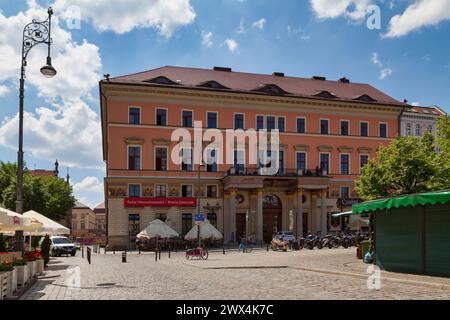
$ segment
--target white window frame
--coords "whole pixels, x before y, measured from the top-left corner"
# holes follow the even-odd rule
[[[187,147],[185,148],[183,147],[181,148],[182,156],[180,167],[180,171],[185,172],[194,172],[194,157],[193,152],[194,154],[194,149],[193,147],[189,148]],[[189,164],[192,166],[192,170],[188,171],[183,171],[183,166],[184,154],[184,150],[191,150],[191,162],[193,163]]]
[[[329,166],[327,174],[330,174],[332,169],[332,159],[331,152],[319,152],[319,168],[321,165],[321,155],[323,154],[327,154],[328,156],[328,166]]]
[[[351,136],[351,124],[350,120],[345,119],[341,119],[340,122],[340,126],[339,131],[340,129],[340,134],[338,135],[343,136],[345,135],[342,135],[342,122],[347,122],[348,124],[348,135],[346,136]]]
[[[274,115],[269,115],[271,114],[265,116],[265,129],[268,130],[268,119],[266,118],[271,117],[273,117],[275,120],[275,128],[273,129],[277,130],[278,126],[278,125],[277,121],[278,117]]]
[[[169,116],[169,110],[168,108],[160,107],[156,107],[154,113],[155,120],[155,124],[156,126],[165,127],[169,125],[169,120],[168,122]],[[166,112],[166,124],[165,126],[159,125],[157,123],[157,111],[159,110],[165,110]]]
[[[351,194],[350,195],[351,188],[349,186],[345,186],[345,185],[343,186],[339,186],[339,194],[341,199],[343,198],[342,195],[343,195],[342,190],[342,188],[348,188],[348,195],[350,198]]]
[[[286,116],[278,116],[276,119],[276,129],[278,129],[279,131],[279,120],[280,118],[284,119],[284,131],[282,132],[280,131],[280,133],[285,133],[288,131],[287,128],[287,121]]]
[[[387,122],[379,122],[378,128],[379,134],[380,139],[381,137],[381,126],[382,124],[386,125],[386,137],[383,138],[389,138],[389,126]]]
[[[169,147],[167,146],[160,146],[156,145],[154,146],[153,155],[153,163],[154,171],[157,172],[165,172],[169,171],[169,156],[170,158],[169,151]],[[156,166],[156,151],[157,147],[159,149],[166,149],[167,153],[167,160],[166,158],[167,163],[167,167],[166,171],[157,171]]]
[[[207,184],[206,187],[206,195],[208,198],[208,187],[211,186],[215,186],[216,188],[216,198],[213,199],[220,198],[219,197],[219,186],[216,184]],[[212,199],[214,198],[210,198]]]
[[[128,183],[127,186],[127,194],[130,199],[129,188],[129,186],[132,185],[139,185],[139,192],[141,198],[142,196],[142,184],[140,183]]]
[[[141,171],[143,170],[142,165],[143,151],[143,147],[140,145],[135,145],[129,144],[131,145],[126,145],[127,151],[127,170],[130,171]],[[140,169],[138,170],[131,170],[129,166],[129,148],[131,147],[138,147],[140,150],[140,161],[139,165]]]
[[[247,129],[246,128],[246,118],[245,113],[239,112],[234,112],[233,115],[233,129],[236,130],[235,125],[235,116],[238,115],[243,115],[243,123],[244,127],[243,130]]]
[[[308,170],[308,152],[306,151],[296,151],[295,154],[295,165],[297,172],[299,169],[297,167],[297,155],[301,153],[305,154],[305,170]],[[320,158],[319,159],[320,161]]]
[[[348,174],[345,174],[346,175],[351,175],[351,154],[349,153],[340,153],[339,156],[339,169],[340,175],[344,175],[342,172],[342,157],[343,155],[347,155],[349,160],[348,163]]]
[[[218,129],[220,128],[219,121],[219,112],[217,111],[206,111],[206,123],[205,128],[209,128],[208,125],[208,114],[211,113],[215,113],[216,115],[216,128],[210,128],[213,129]]]
[[[195,118],[195,114],[193,109],[181,109],[181,121],[180,126],[183,128],[193,128],[194,126]],[[185,127],[183,124],[184,117],[183,116],[183,112],[186,112],[184,111],[188,111],[192,113],[192,127]]]
[[[369,121],[360,121],[359,124],[359,136],[364,138],[369,137],[370,137],[370,126]],[[361,124],[362,124],[365,123],[367,124],[367,136],[362,136]]]
[[[142,123],[142,107],[140,106],[128,106],[128,124],[131,125],[135,125],[135,126],[143,124]],[[139,124],[134,124],[130,123],[130,109],[132,108],[139,109]]]
[[[368,157],[368,161],[370,161],[370,155],[366,153],[362,153],[360,154],[359,155],[359,173],[361,174],[363,167],[361,165],[361,156],[366,156]]]
[[[297,134],[306,134],[307,132],[307,118],[305,117],[296,117],[296,121],[295,126],[296,126],[295,131]],[[305,128],[304,133],[299,133],[298,130],[298,119],[304,119]]]
[[[256,114],[255,119],[255,130],[258,131],[257,126],[258,128],[258,117],[263,117],[263,128],[262,128],[263,130],[266,129],[266,116],[262,114]]]
[[[168,184],[160,183],[155,183],[154,186],[154,190],[155,190],[154,192],[155,198],[168,198],[168,192],[169,192],[168,188]],[[165,197],[158,197],[156,196],[156,192],[157,186],[165,186],[165,189],[166,193]]]
[[[320,118],[319,121],[319,134],[322,135],[331,135],[330,123],[330,119],[328,118]],[[322,134],[321,130],[322,126],[321,128],[321,123],[324,119],[325,120],[328,122],[327,128],[328,127],[327,131],[329,132],[326,134]]]
[[[183,195],[183,186],[190,186],[191,188],[191,194],[190,198],[193,198],[194,196],[194,185],[192,184],[183,184],[182,183],[180,192],[181,197],[185,197]]]

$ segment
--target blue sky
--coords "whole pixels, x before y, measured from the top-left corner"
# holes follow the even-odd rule
[[[101,0],[88,2],[83,0],[25,1],[0,0],[0,161],[16,161],[18,92],[17,92],[20,62],[21,31],[25,23],[36,17],[45,17],[46,6],[53,5],[55,9],[53,63],[59,74],[52,80],[44,80],[37,74],[45,59],[45,48],[36,47],[30,55],[27,71],[26,110],[29,114],[25,121],[25,143],[26,161],[29,168],[52,168],[56,157],[61,164],[61,175],[65,175],[68,166],[77,197],[92,206],[103,200],[102,183],[105,172],[101,156],[101,142],[99,122],[98,81],[106,73],[117,76],[167,65],[199,67],[227,66],[239,71],[261,73],[284,72],[288,75],[306,77],[321,75],[334,80],[346,76],[354,82],[369,83],[397,99],[426,106],[437,105],[450,113],[450,97],[447,93],[450,83],[450,0],[337,0],[285,1],[263,0],[178,0],[163,1],[141,0]],[[369,30],[365,22],[371,14],[366,11],[370,5],[378,5],[381,13],[381,29]],[[80,29],[69,28],[71,12],[81,12]]]

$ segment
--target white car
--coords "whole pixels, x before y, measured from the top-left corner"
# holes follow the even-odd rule
[[[76,248],[75,244],[70,241],[67,237],[61,236],[51,236],[50,239],[51,240],[50,253],[53,257],[55,257],[63,255],[68,255],[75,256],[76,254]],[[39,244],[41,247],[44,237],[42,237]]]

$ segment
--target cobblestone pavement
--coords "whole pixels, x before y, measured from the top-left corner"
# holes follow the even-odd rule
[[[52,259],[46,274],[20,299],[56,299],[60,300],[107,299],[269,299],[444,299],[450,299],[450,279],[436,278],[381,272],[381,290],[368,290],[367,285],[367,266],[355,259],[355,249],[334,249],[293,252],[267,252],[263,250],[256,250],[250,253],[227,252],[226,256],[219,252],[211,252],[208,261],[186,260],[184,253],[172,253],[170,260],[167,253],[162,253],[161,260],[156,263],[154,253],[147,253],[140,255],[136,253],[127,253],[127,263],[121,263],[121,254],[93,254],[91,266],[81,256]],[[80,281],[80,288],[73,288],[77,286],[78,273]]]

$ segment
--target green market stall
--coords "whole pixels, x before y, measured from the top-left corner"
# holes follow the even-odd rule
[[[450,277],[450,190],[410,195],[372,201],[354,205],[352,211],[356,214],[371,214],[374,218],[375,246],[375,262],[381,269],[389,271],[425,275]]]

